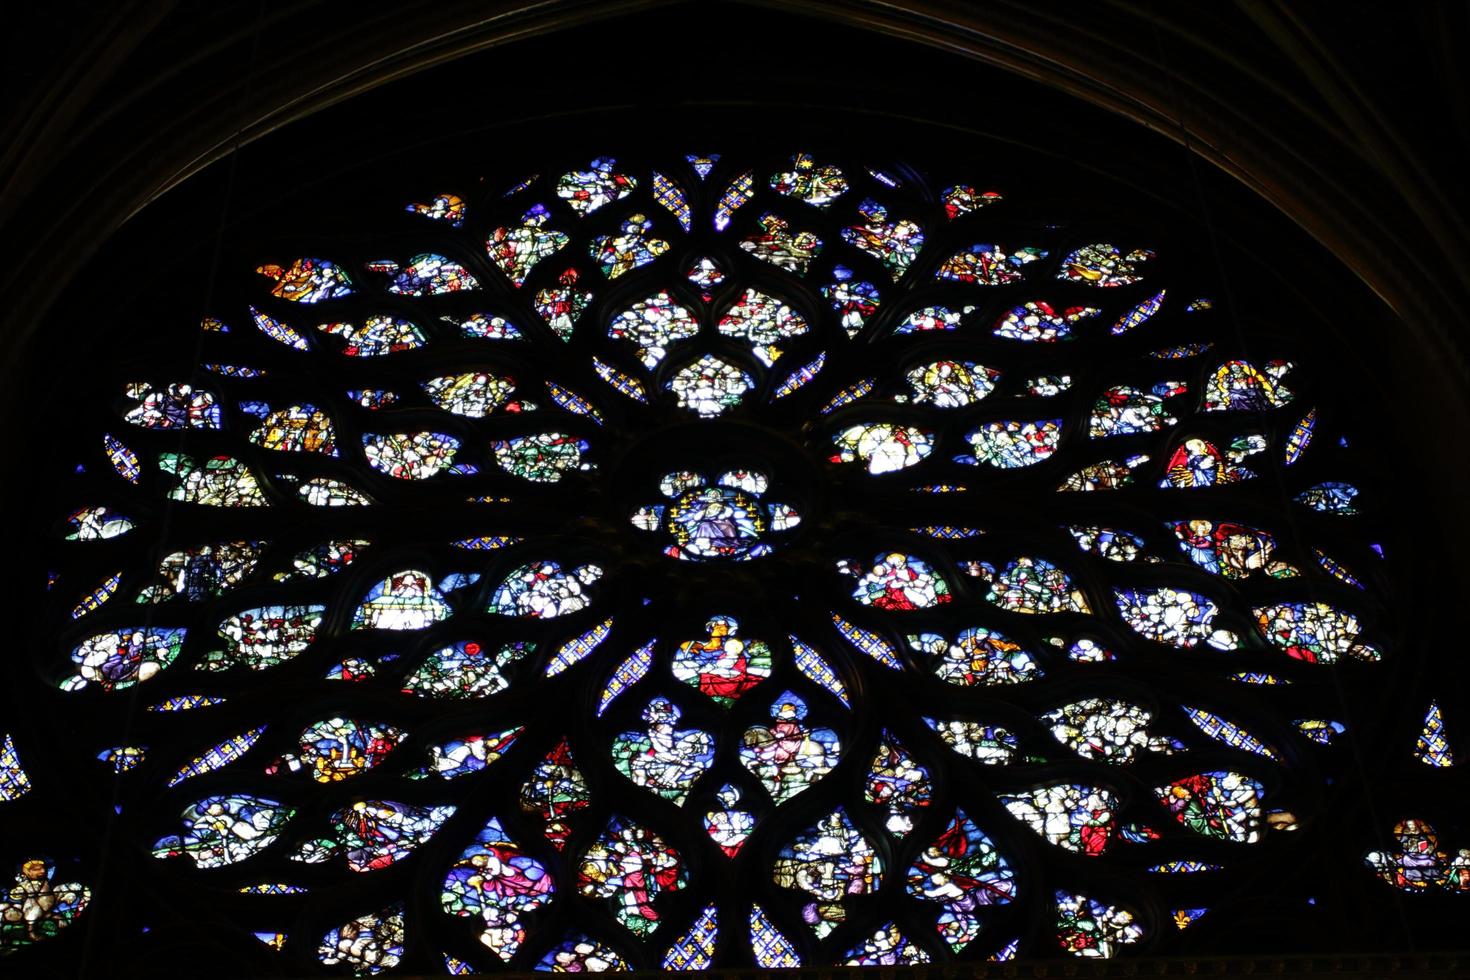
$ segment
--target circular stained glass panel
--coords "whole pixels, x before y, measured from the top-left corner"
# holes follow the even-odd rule
[[[422,198],[380,242],[261,258],[248,300],[210,311],[194,362],[120,364],[112,415],[85,439],[109,481],[61,515],[54,584],[59,640],[44,669],[69,698],[118,725],[101,763],[152,800],[119,825],[188,894],[234,893],[242,926],[303,969],[577,969],[911,963],[1168,949],[1214,910],[1215,881],[1269,891],[1269,868],[1322,813],[1315,759],[1343,729],[1315,696],[1339,674],[1391,669],[1370,551],[1353,524],[1364,503],[1333,419],[1332,382],[1278,338],[1241,331],[1197,273],[1151,242],[1038,221],[1003,188],[799,154],[773,162],[700,155],[638,164],[599,157],[475,197],[462,188]]]

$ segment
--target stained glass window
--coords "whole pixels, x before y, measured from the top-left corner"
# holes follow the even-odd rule
[[[981,173],[920,173],[803,150],[763,160],[674,155],[649,164],[602,155],[544,168],[505,197],[468,185],[403,197],[414,228],[334,251],[325,244],[230,271],[245,291],[207,313],[233,330],[193,328],[179,359],[129,362],[67,440],[88,472],[56,491],[45,696],[114,728],[84,748],[119,845],[134,848],[154,892],[181,903],[230,894],[229,919],[302,972],[660,969],[908,964],[1165,951],[1233,915],[1196,882],[1228,873],[1245,906],[1275,890],[1266,868],[1332,815],[1325,775],[1356,724],[1329,696],[1340,682],[1392,677],[1400,652],[1365,529],[1376,501],[1331,408],[1346,380],[1196,301],[1208,278],[1159,244],[1073,232]],[[47,943],[88,915],[94,884],[74,855],[19,851],[0,926],[0,951]],[[1466,862],[1419,817],[1398,814],[1351,871],[1408,891],[1467,891]],[[0,806],[26,806],[45,793],[47,756],[7,724],[0,746]],[[1434,770],[1454,768],[1455,702],[1423,704],[1401,751]]]

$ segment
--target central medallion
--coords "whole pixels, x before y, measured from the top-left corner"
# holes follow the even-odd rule
[[[762,499],[769,485],[766,474],[751,470],[730,470],[712,480],[697,472],[682,471],[666,474],[660,481],[659,490],[671,503],[640,507],[631,519],[640,530],[666,533],[673,541],[663,551],[670,557],[690,561],[747,560],[771,554],[774,549],[766,537],[793,529],[800,521],[799,513],[789,504],[767,502]]]
[[[755,497],[738,489],[706,486],[683,493],[668,510],[668,530],[677,542],[667,550],[674,557],[687,557],[698,560],[716,558],[746,559],[770,553],[770,546],[759,541],[766,529],[766,520]]]

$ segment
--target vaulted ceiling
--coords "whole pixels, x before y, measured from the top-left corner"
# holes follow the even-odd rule
[[[676,47],[706,52],[738,77],[742,59],[762,54],[729,45],[729,28],[762,24],[761,45],[779,49],[783,35],[842,25],[865,37],[844,59],[855,79],[922,92],[924,70],[892,56],[904,43],[1006,69],[1101,107],[1184,144],[1206,165],[1222,169],[1283,211],[1343,260],[1400,314],[1458,352],[1449,321],[1470,286],[1462,261],[1470,232],[1462,216],[1465,190],[1456,173],[1467,139],[1464,69],[1455,53],[1467,30],[1466,8],[1451,4],[1412,5],[1392,11],[1363,1],[1314,6],[1266,1],[1168,7],[1124,0],[1086,5],[845,0],[771,0],[737,3],[638,0],[352,4],[322,0],[285,4],[153,0],[100,4],[67,0],[11,13],[7,58],[13,107],[5,122],[0,214],[6,228],[5,284],[17,302],[6,313],[8,328],[23,327],[61,284],[56,263],[74,263],[147,203],[241,146],[346,99],[475,52],[498,50],[597,23],[601,38],[642,37],[633,76],[654,74]],[[551,78],[499,79],[479,95],[491,111],[534,106]],[[628,91],[628,80],[609,80],[621,99],[666,100],[668,93]],[[554,70],[584,76],[597,65],[568,59]]]

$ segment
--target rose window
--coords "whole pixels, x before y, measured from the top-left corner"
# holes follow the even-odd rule
[[[503,186],[430,188],[376,240],[261,255],[176,355],[118,365],[58,514],[48,684],[111,741],[93,746],[98,783],[116,779],[116,826],[155,893],[179,902],[220,902],[293,973],[779,967],[1171,952],[1275,891],[1274,867],[1305,859],[1347,718],[1324,691],[1396,668],[1351,445],[1334,412],[1337,382],[1278,334],[1243,327],[1207,274],[1141,233],[1074,226],[978,172],[949,174],[800,154],[783,158],[582,159]],[[6,945],[35,945],[86,913],[87,879],[33,860],[1,907]],[[1374,850],[1368,869],[1414,888],[1454,888],[1451,864],[1425,822],[1408,820],[1403,851]],[[1444,867],[1407,872],[1395,861],[1425,839]],[[1,777],[18,797],[29,760],[7,745]]]

